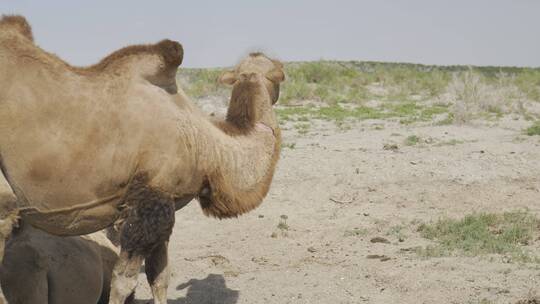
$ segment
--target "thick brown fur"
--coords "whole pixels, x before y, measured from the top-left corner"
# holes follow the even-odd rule
[[[135,178],[129,188],[125,198],[125,202],[127,206],[126,218],[120,230],[120,243],[122,250],[125,250],[130,256],[135,255],[148,256],[156,246],[168,241],[174,225],[175,219],[174,215],[175,209],[175,203],[173,198],[147,185],[148,181],[146,175],[140,175]]]
[[[31,27],[25,18],[19,15],[3,15],[0,21],[0,29],[9,27],[14,29],[18,31],[21,35],[32,41],[34,40],[32,31]]]

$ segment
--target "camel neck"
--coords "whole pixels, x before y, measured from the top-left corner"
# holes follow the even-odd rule
[[[267,91],[256,87],[244,87],[247,91],[239,92],[233,90],[233,96],[225,123],[216,125],[222,131],[219,136],[207,141],[211,147],[202,149],[205,153],[201,160],[207,174],[207,187],[211,189],[209,195],[200,195],[199,200],[205,214],[220,218],[234,217],[246,212],[258,206],[268,191],[279,155],[281,139],[279,130]],[[233,124],[236,131],[230,132],[229,124]]]

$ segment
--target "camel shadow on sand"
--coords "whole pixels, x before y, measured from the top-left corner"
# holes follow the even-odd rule
[[[187,288],[186,296],[175,300],[168,300],[168,304],[233,304],[237,303],[239,296],[239,291],[230,289],[226,285],[225,279],[222,275],[214,274],[210,274],[204,279],[200,280],[196,279],[192,279],[185,283],[181,284],[176,287],[177,290],[182,290]],[[139,300],[134,302],[137,304],[153,303],[151,300]]]

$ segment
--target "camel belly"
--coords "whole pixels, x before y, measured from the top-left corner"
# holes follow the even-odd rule
[[[87,234],[95,232],[110,226],[120,215],[122,206],[121,206],[123,195],[115,195],[86,204],[78,205],[72,207],[59,210],[45,211],[32,207],[19,209],[19,215],[21,219],[35,227],[52,234],[64,236],[71,236]]]

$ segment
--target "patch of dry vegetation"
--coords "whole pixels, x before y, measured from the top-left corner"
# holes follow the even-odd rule
[[[539,262],[538,258],[529,254],[523,247],[534,240],[540,226],[540,220],[528,212],[520,211],[513,211],[500,214],[484,213],[468,215],[461,219],[453,219],[447,218],[441,219],[434,223],[422,224],[418,229],[422,236],[437,243],[437,244],[418,249],[417,253],[426,257],[437,257],[458,254],[469,256],[474,256],[490,254],[499,254],[508,255],[512,260],[520,262]]]
[[[537,135],[540,136],[540,121],[536,121],[533,125],[526,129],[525,132],[528,136],[533,136]]]

